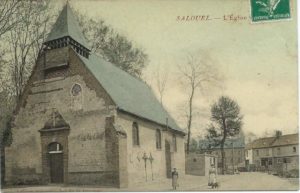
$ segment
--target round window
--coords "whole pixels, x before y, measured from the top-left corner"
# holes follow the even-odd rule
[[[79,95],[79,94],[82,90],[80,85],[79,84],[75,84],[72,88],[72,92],[71,90],[73,96],[75,96]]]

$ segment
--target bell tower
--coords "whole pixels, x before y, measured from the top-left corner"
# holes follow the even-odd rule
[[[69,48],[71,48],[78,54],[88,59],[90,54],[90,50],[87,42],[71,9],[68,2],[66,4],[60,13],[44,44],[44,79],[67,76],[65,75],[68,73],[69,59]]]
[[[89,57],[90,51],[88,44],[81,30],[77,21],[76,20],[72,10],[70,7],[68,2],[67,2],[56,21],[44,44],[45,45],[47,49],[54,49],[69,46],[69,45],[79,54],[87,58]]]

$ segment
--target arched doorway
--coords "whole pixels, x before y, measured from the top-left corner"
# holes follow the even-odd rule
[[[50,182],[53,183],[63,183],[64,181],[64,175],[63,156],[63,149],[62,145],[56,142],[52,143],[51,142],[48,146],[49,161],[50,175]]]

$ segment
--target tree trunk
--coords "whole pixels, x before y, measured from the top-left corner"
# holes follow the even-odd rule
[[[225,165],[225,155],[224,146],[227,135],[227,130],[225,118],[222,118],[223,130],[223,137],[221,141],[221,149],[222,165],[222,173],[224,176],[225,172],[225,168],[226,170]]]
[[[193,100],[194,92],[195,88],[193,87],[192,86],[192,91],[189,101],[189,110],[188,125],[188,132],[187,147],[187,154],[189,154],[190,142],[191,128],[192,118],[192,114]]]
[[[222,166],[222,170],[221,171],[224,176],[225,172],[225,154],[224,147],[224,143],[222,143],[221,146],[221,154]]]
[[[2,186],[4,185],[5,181],[5,152],[4,145],[2,142],[1,147],[1,182]]]

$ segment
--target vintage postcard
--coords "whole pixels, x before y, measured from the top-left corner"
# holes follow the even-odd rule
[[[298,70],[297,5],[296,0],[123,0],[0,0],[0,94],[1,192],[63,192],[200,191],[254,191],[299,190]]]

